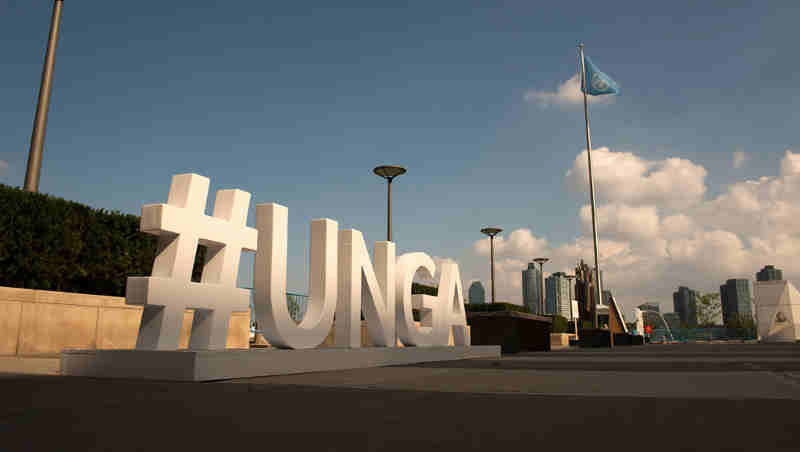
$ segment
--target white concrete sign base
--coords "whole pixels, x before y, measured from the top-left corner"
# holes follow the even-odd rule
[[[357,348],[329,348],[294,350],[276,349],[218,350],[66,350],[61,353],[60,359],[62,375],[110,378],[187,381],[207,381],[312,372],[327,371],[479,358],[500,358],[500,346],[433,346],[396,348],[379,347]]]

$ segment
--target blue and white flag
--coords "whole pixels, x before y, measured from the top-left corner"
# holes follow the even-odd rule
[[[584,83],[582,87],[582,91],[590,95],[619,94],[619,89],[617,83],[606,74],[599,70],[592,62],[589,57],[584,55],[585,65]]]

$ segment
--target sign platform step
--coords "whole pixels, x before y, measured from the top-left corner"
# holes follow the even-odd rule
[[[216,350],[179,350],[171,351],[149,350],[65,350],[60,354],[61,375],[107,378],[182,381],[209,381],[327,371],[480,358],[500,358],[500,346],[487,346],[468,346],[407,347],[389,348],[384,347],[346,348],[325,348],[298,350],[270,349]]]

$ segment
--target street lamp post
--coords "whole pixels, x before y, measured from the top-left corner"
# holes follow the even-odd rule
[[[540,257],[533,260],[534,262],[539,264],[540,268],[540,315],[546,315],[545,308],[545,303],[544,284],[543,269],[542,271],[543,264],[550,260],[548,258]]]
[[[494,262],[493,239],[498,233],[502,232],[502,228],[489,227],[481,229],[481,232],[489,236],[490,240],[490,252],[491,274],[492,300],[492,304],[495,303],[495,289],[494,266]]]
[[[394,178],[406,173],[407,171],[405,167],[386,165],[378,166],[372,170],[377,175],[387,180],[387,241],[392,242],[392,234],[391,199],[391,185]],[[395,328],[394,346],[396,346],[398,341],[397,336],[397,329]]]
[[[49,104],[52,87],[53,72],[63,4],[63,0],[55,0],[52,14],[48,45],[46,52],[40,87],[39,96],[33,129],[24,185],[24,190],[32,192],[38,192],[40,171],[42,162],[43,147],[45,136]]]
[[[373,172],[377,175],[387,180],[387,207],[388,205],[387,214],[387,241],[392,241],[392,233],[391,202],[391,185],[394,178],[406,173],[406,169],[399,166],[391,166],[385,165],[374,168]]]

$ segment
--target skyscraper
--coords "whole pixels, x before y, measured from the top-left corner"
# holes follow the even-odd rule
[[[570,307],[569,302],[571,301],[570,294],[570,281],[565,273],[561,272],[555,272],[546,279],[546,302],[547,310],[546,314],[551,315],[559,315],[569,319]]]
[[[697,302],[699,298],[698,292],[683,286],[680,286],[677,291],[673,293],[674,311],[679,314],[681,322],[686,324],[691,328],[695,328],[697,325]]]
[[[736,315],[743,317],[752,317],[750,282],[746,279],[728,279],[725,284],[720,287],[723,323],[726,324]]]
[[[540,273],[535,263],[529,263],[527,269],[522,271],[522,291],[523,305],[528,308],[529,312],[536,314],[543,314],[540,312],[541,300],[540,286],[541,284]]]
[[[575,300],[576,299],[575,290],[575,280],[574,275],[570,280],[569,288],[570,294],[570,298],[571,300]]]
[[[764,281],[783,280],[783,275],[782,270],[776,268],[772,265],[766,265],[763,269],[756,274],[756,281]]]
[[[481,304],[485,303],[485,289],[480,281],[474,281],[470,286],[468,290],[468,298],[470,304]]]

